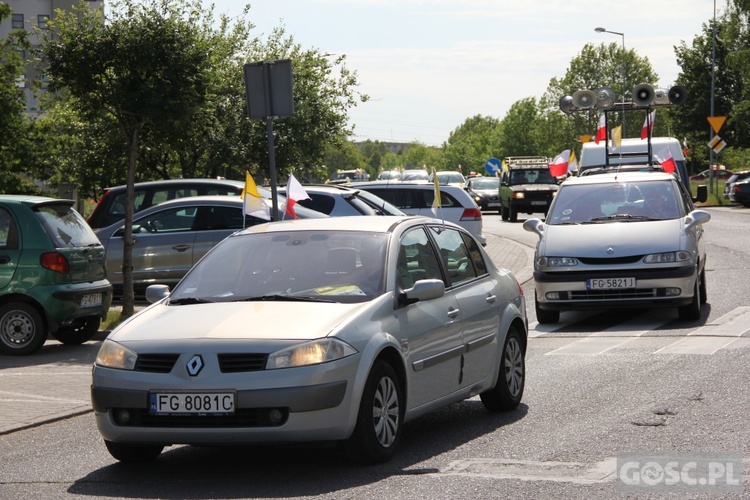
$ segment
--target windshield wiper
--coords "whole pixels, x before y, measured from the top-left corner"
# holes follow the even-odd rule
[[[184,305],[197,304],[212,303],[214,302],[209,300],[193,297],[186,297],[178,299],[170,299],[169,303],[175,305]]]
[[[236,301],[289,301],[312,302],[324,302],[331,303],[336,301],[310,296],[302,296],[273,294],[271,295],[266,295],[250,297],[239,299]]]
[[[591,222],[603,221],[612,220],[640,221],[645,220],[650,220],[650,217],[638,215],[626,214],[613,214],[607,216],[592,218]]]

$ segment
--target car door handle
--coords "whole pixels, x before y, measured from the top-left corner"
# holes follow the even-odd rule
[[[172,247],[175,250],[179,252],[183,252],[187,250],[192,246],[188,244],[182,244],[180,245],[176,245]]]
[[[496,301],[497,297],[496,295],[490,295],[485,299],[487,303],[492,304]]]
[[[450,309],[447,314],[449,318],[451,318],[453,321],[459,314],[460,310],[458,309]]]
[[[5,255],[1,255],[3,256],[0,256],[0,264],[5,264],[10,262],[11,260],[10,256]]]

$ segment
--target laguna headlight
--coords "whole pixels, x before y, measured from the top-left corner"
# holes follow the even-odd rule
[[[654,264],[686,262],[691,260],[691,254],[686,251],[679,251],[675,252],[666,252],[646,255],[643,260],[644,263]]]
[[[577,266],[579,262],[576,258],[570,257],[540,257],[537,261],[538,267],[566,267]]]
[[[110,368],[128,370],[133,370],[137,360],[137,354],[133,351],[114,341],[106,339],[103,343],[96,357],[95,365]]]
[[[270,354],[266,365],[266,369],[274,369],[298,367],[319,364],[340,359],[355,354],[357,351],[347,343],[335,338],[325,338],[295,345],[291,347],[280,350]]]

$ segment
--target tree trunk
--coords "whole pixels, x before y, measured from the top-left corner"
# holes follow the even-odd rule
[[[134,209],[134,189],[136,168],[138,152],[138,140],[140,125],[135,125],[130,133],[129,142],[129,163],[127,179],[126,197],[125,224],[123,240],[124,245],[123,252],[123,264],[122,270],[123,274],[122,307],[122,317],[125,318],[132,316],[134,312],[135,303],[133,281],[133,261],[132,257],[134,241],[132,232]]]

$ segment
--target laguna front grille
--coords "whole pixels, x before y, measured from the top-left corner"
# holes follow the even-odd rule
[[[661,296],[665,296],[663,289],[647,288],[649,289],[634,289],[612,290],[589,290],[565,292],[560,295],[568,295],[562,300],[606,300],[629,299],[642,299],[655,298]]]

